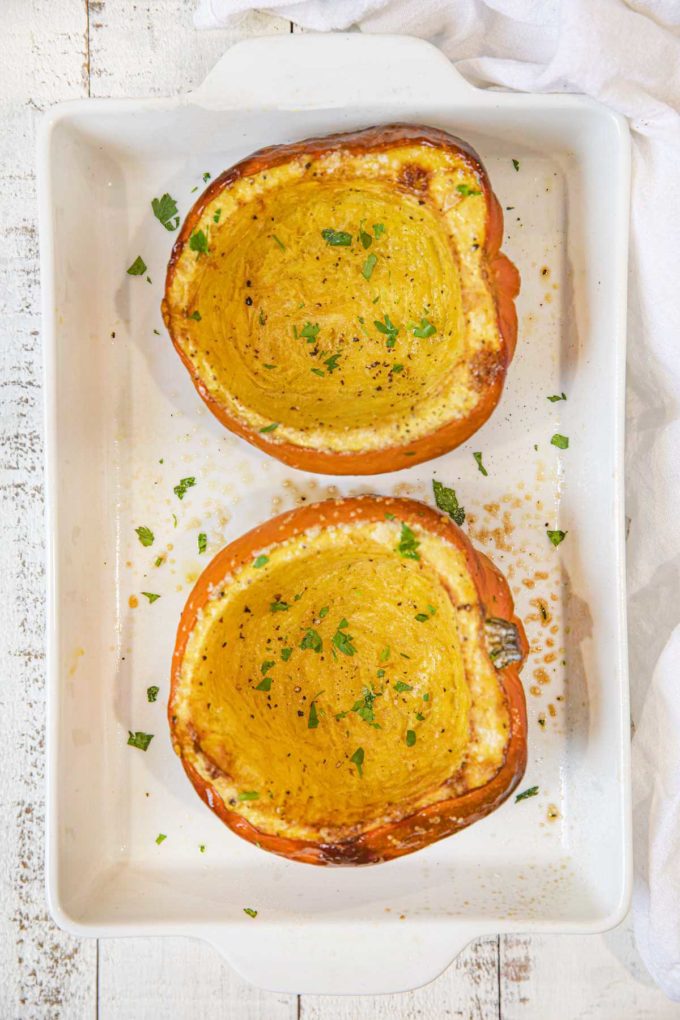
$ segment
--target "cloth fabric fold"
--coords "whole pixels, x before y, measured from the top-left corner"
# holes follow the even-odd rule
[[[195,18],[197,27],[225,26],[255,7],[292,20],[306,28],[318,31],[346,29],[356,24],[364,32],[414,34],[437,44],[472,84],[531,92],[575,91],[588,94],[629,118],[633,136],[626,466],[627,515],[630,525],[627,549],[632,716],[639,724],[632,744],[636,875],[634,905],[637,946],[652,975],[668,996],[680,1001],[680,530],[674,514],[680,486],[680,287],[676,279],[680,230],[680,4],[675,0],[386,0],[269,0],[264,7],[249,0],[199,0]]]

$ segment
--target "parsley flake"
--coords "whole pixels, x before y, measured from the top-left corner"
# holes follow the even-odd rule
[[[515,802],[518,802],[532,797],[537,795],[539,791],[539,786],[534,786],[527,789],[516,795]]]
[[[308,628],[305,633],[300,643],[299,647],[303,650],[310,649],[317,653],[321,652],[323,645],[322,639],[318,632],[312,628]]]
[[[559,530],[547,530],[546,533],[550,541],[555,547],[559,546],[566,536],[567,532]]]
[[[388,348],[393,347],[396,341],[396,338],[399,333],[399,328],[394,325],[390,318],[386,313],[384,316],[384,321],[374,320],[374,325],[379,332],[388,337],[387,344]]]
[[[147,267],[142,258],[138,256],[127,270],[127,274],[133,276],[141,276],[145,274],[147,270]]]
[[[259,432],[263,434],[270,433],[272,432],[278,427],[279,423],[272,423],[260,429]]]
[[[286,662],[290,659],[293,649],[289,647],[281,649],[281,657],[284,662]]]
[[[208,253],[208,239],[203,230],[199,230],[191,234],[189,242],[189,246],[191,250],[196,252],[198,256]]]
[[[327,366],[328,373],[332,374],[334,370],[338,369],[338,361],[342,355],[338,353],[332,355],[328,358],[324,360],[323,364]]]
[[[385,226],[381,222],[377,224],[373,224],[374,234],[377,241],[385,231]]]
[[[300,331],[300,335],[306,339],[308,343],[313,343],[316,339],[320,330],[320,327],[318,323],[313,324],[310,322],[306,322],[304,326]]]
[[[258,914],[258,911],[250,907],[245,907],[247,908],[243,908],[244,913],[248,915],[248,916],[252,918],[256,918]]]
[[[380,655],[380,661],[383,662],[387,661],[390,657],[390,646],[386,646],[382,651]]]
[[[280,249],[284,251],[286,250],[286,246],[285,245],[276,235],[272,235],[272,237],[275,242]]]
[[[160,598],[160,594],[153,593],[147,592],[142,592],[141,594],[148,599],[149,603],[151,604]]]
[[[258,685],[256,685],[255,690],[260,691],[268,692],[271,690],[272,682],[272,677],[267,676],[262,679]]]
[[[339,231],[332,228],[326,228],[321,231],[321,235],[329,246],[338,246],[347,247],[351,246],[352,240],[352,235],[344,231]]]
[[[153,738],[153,735],[138,731],[136,732],[128,731],[128,737],[127,744],[147,752],[147,750]]]
[[[253,567],[258,569],[264,567],[269,561],[269,556],[262,554],[257,556],[253,563]]]
[[[353,636],[346,632],[346,629],[349,625],[347,620],[343,618],[338,625],[336,632],[332,640],[333,645],[342,653],[347,656],[353,656],[356,652],[356,648],[353,644]]]
[[[412,691],[413,687],[403,681],[399,680],[394,686],[394,690],[399,693]]]
[[[552,436],[551,440],[551,444],[559,448],[564,450],[569,448],[569,439],[565,436],[557,433]]]
[[[217,224],[220,220],[222,209],[218,208],[213,215],[213,222]]]
[[[159,691],[159,687],[154,685],[147,688],[147,701],[150,703],[156,702],[158,695]]]
[[[152,545],[154,541],[154,533],[147,527],[141,526],[135,529],[135,530],[140,542],[144,547],[148,547]]]
[[[159,845],[166,839],[167,839],[167,835],[162,833],[159,833],[155,840],[156,844]]]
[[[461,195],[466,196],[476,196],[481,195],[481,190],[472,188],[466,184],[457,185],[456,189]]]
[[[194,310],[194,312],[186,317],[190,319],[199,322],[203,319],[199,310]]]
[[[512,161],[513,166],[516,171],[519,171],[520,165],[518,160],[513,158]]]
[[[367,257],[362,268],[362,276],[368,281],[371,277],[374,269],[377,263],[377,256],[371,252]]]
[[[548,396],[547,399],[551,402],[555,402],[563,400],[566,401],[567,399],[566,395],[563,391],[561,394]]]
[[[436,333],[436,327],[431,324],[427,318],[422,317],[419,325],[413,325],[410,327],[414,336],[418,338],[428,338],[432,336]]]
[[[405,742],[408,747],[412,747],[416,742],[416,734],[414,730],[410,729],[406,731],[406,735]]]
[[[488,476],[488,472],[484,466],[482,462],[482,452],[474,452],[473,455],[478,467],[478,469],[483,476]]]
[[[465,509],[459,505],[455,490],[446,486],[437,480],[433,478],[433,490],[436,504],[438,508],[448,514],[455,523],[460,526],[464,523],[465,517]]]
[[[237,796],[238,801],[242,802],[251,801],[259,799],[260,795],[259,791],[254,791],[240,791]]]
[[[362,777],[363,773],[364,753],[364,749],[360,746],[353,754],[349,760],[356,766],[359,777]]]
[[[286,611],[290,609],[290,605],[284,601],[280,600],[276,600],[270,604],[270,612],[279,612]]]
[[[397,548],[397,550],[403,558],[407,558],[416,560],[420,560],[420,555],[417,551],[420,543],[412,530],[406,523],[402,523],[400,538]]]
[[[205,552],[207,548],[207,537],[206,533],[199,533],[197,539],[198,549],[199,555]]]
[[[316,706],[316,702],[312,700],[310,707],[308,721],[308,729],[318,728],[319,722]]]
[[[191,476],[181,479],[180,481],[173,489],[173,491],[178,498],[182,501],[189,488],[196,486],[196,481],[195,477]]]
[[[359,237],[361,243],[364,249],[367,249],[371,246],[373,239],[371,235],[363,229],[363,226],[360,226]]]
[[[155,216],[168,231],[175,231],[179,225],[180,219],[176,202],[168,193],[164,193],[160,199],[154,198],[151,203],[152,209]]]

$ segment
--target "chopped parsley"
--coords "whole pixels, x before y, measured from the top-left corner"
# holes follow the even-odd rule
[[[362,777],[363,773],[364,753],[364,749],[360,746],[353,754],[349,760],[356,766],[357,770],[359,776]]]
[[[210,172],[204,172],[202,176],[203,181],[206,182],[211,179],[211,175],[212,176]]]
[[[384,662],[388,660],[390,656],[390,647],[386,646],[382,651],[380,655],[380,662]]]
[[[414,730],[410,729],[406,731],[406,736],[405,740],[408,747],[412,747],[416,741],[416,734]]]
[[[428,338],[432,336],[436,333],[436,327],[431,324],[427,318],[422,317],[419,325],[413,325],[410,327],[414,336],[418,338]]]
[[[137,257],[127,270],[127,274],[133,276],[140,276],[145,274],[147,270],[147,267],[140,255]]]
[[[219,207],[215,212],[213,216],[213,222],[217,224],[220,220],[222,210]]]
[[[563,391],[560,395],[551,395],[546,398],[551,402],[555,402],[563,400],[566,401],[567,399],[566,395]]]
[[[153,735],[138,731],[136,732],[128,731],[128,737],[127,744],[142,750],[146,752],[153,738]]]
[[[144,547],[148,547],[152,545],[154,541],[154,533],[147,527],[141,526],[135,529],[135,530],[140,542]]]
[[[359,232],[359,238],[362,245],[364,249],[367,249],[371,246],[373,239],[370,233],[366,232],[361,224]]]
[[[391,374],[398,374],[402,372],[404,367],[403,364],[394,364],[390,370]]]
[[[312,700],[310,707],[308,721],[308,729],[318,728],[319,722],[316,706],[316,702]]]
[[[259,554],[253,562],[253,567],[259,569],[266,565],[269,561],[269,557],[263,554]]]
[[[318,632],[312,628],[308,628],[305,633],[300,643],[299,648],[305,650],[310,649],[317,653],[321,652],[323,645],[322,639]]]
[[[197,255],[205,254],[208,253],[208,239],[203,230],[199,230],[191,234],[189,242],[189,246],[191,250],[197,252]]]
[[[206,849],[206,845],[204,844],[200,844],[199,847],[199,852],[201,853],[205,853]]]
[[[280,612],[289,610],[290,605],[284,601],[280,600],[277,600],[269,604],[271,612]]]
[[[261,674],[264,675],[272,669],[276,665],[275,661],[271,660],[264,660],[260,667]]]
[[[338,361],[342,355],[338,353],[332,355],[328,358],[324,360],[323,364],[327,366],[328,373],[332,374],[334,370],[338,369]]]
[[[258,685],[256,685],[255,690],[260,691],[268,692],[271,690],[272,682],[272,677],[267,676],[262,679]]]
[[[321,235],[329,246],[340,246],[347,247],[351,246],[352,240],[352,235],[347,232],[336,230],[332,228],[326,228],[321,231]]]
[[[192,314],[187,317],[190,319],[199,322],[203,319],[199,310],[195,310]]]
[[[559,546],[566,536],[567,532],[559,530],[547,530],[546,534],[550,541],[555,547]]]
[[[423,623],[429,621],[430,617],[427,613],[422,613],[422,612],[415,615],[416,621]]]
[[[318,615],[320,619],[322,619],[328,614],[330,606],[323,606],[319,611]]]
[[[551,444],[563,450],[569,448],[569,439],[565,436],[557,433],[552,436],[551,440]]]
[[[275,242],[280,249],[284,251],[286,250],[286,246],[285,245],[276,235],[272,235],[272,237]]]
[[[159,690],[159,686],[151,686],[147,688],[147,701],[150,703],[156,702],[158,696]]]
[[[394,347],[399,330],[392,322],[388,314],[384,314],[384,321],[374,320],[374,325],[378,331],[387,336],[387,347],[390,348]]]
[[[338,625],[336,632],[332,640],[333,645],[342,653],[347,656],[352,656],[356,653],[356,649],[353,643],[353,638],[350,634],[345,632],[349,625],[347,620],[343,618]]]
[[[416,560],[420,560],[420,555],[417,551],[420,543],[412,530],[406,523],[402,523],[400,538],[397,549],[402,557]]]
[[[313,343],[316,339],[320,330],[320,327],[318,323],[313,324],[310,322],[306,322],[299,334],[306,339],[308,343]]]
[[[413,687],[403,681],[399,680],[394,684],[394,690],[399,693],[412,691]]]
[[[314,368],[310,369],[311,373],[323,378],[325,378],[325,372],[322,370],[317,368]]]
[[[252,918],[256,918],[258,914],[258,911],[250,907],[245,907],[247,908],[243,908],[244,913],[248,915],[248,916]]]
[[[264,434],[273,432],[277,428],[280,423],[272,423],[260,429],[259,432]]]
[[[537,795],[539,791],[539,786],[534,786],[527,789],[516,795],[515,802],[518,802],[532,797]]]
[[[142,592],[141,594],[148,599],[149,603],[153,603],[161,597],[160,594],[153,593],[147,592]]]
[[[481,195],[481,190],[472,188],[466,184],[457,185],[456,189],[461,195],[466,196],[476,196]]]
[[[207,537],[206,533],[199,533],[197,539],[198,549],[199,555],[205,552],[207,548]]]
[[[520,165],[518,160],[513,158],[512,161],[513,166],[516,171],[519,171]]]
[[[175,231],[179,225],[180,219],[176,202],[168,193],[164,193],[160,199],[154,198],[151,203],[153,212],[155,216],[168,231]]]
[[[254,791],[240,791],[237,796],[238,801],[242,802],[251,801],[259,799],[260,795],[259,791]]]
[[[157,845],[159,845],[167,839],[167,835],[162,833],[159,833],[155,841]]]
[[[459,505],[455,490],[446,486],[437,480],[433,478],[433,490],[436,504],[438,508],[448,514],[455,523],[460,526],[464,523],[465,517],[465,509]]]
[[[488,476],[488,472],[484,466],[482,462],[482,452],[474,452],[473,455],[478,467],[478,469],[483,476]]]
[[[361,698],[353,704],[351,711],[357,714],[362,720],[374,728],[379,729],[379,724],[375,722],[375,715],[373,706],[376,698],[381,697],[381,692],[374,692],[370,687],[364,687]],[[340,713],[343,716],[347,713]]]
[[[377,241],[385,231],[385,226],[381,222],[377,224],[373,224],[374,234]]]
[[[178,498],[182,501],[189,488],[196,486],[196,481],[195,477],[191,476],[181,479],[180,481],[173,489],[173,491]]]
[[[286,662],[290,659],[293,649],[289,647],[286,647],[281,650],[281,657],[284,662]]]
[[[367,281],[371,278],[374,269],[377,263],[377,256],[371,252],[367,257],[362,268],[362,274]]]

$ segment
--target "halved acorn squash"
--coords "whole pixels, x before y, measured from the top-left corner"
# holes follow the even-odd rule
[[[227,428],[294,467],[332,474],[376,473],[395,470],[442,454],[464,441],[484,423],[498,402],[518,333],[514,302],[520,279],[514,266],[501,252],[503,215],[478,156],[463,141],[432,127],[392,125],[263,149],[223,173],[207,189],[187,216],[169,262],[162,312],[173,342],[206,405]]]
[[[366,496],[319,503],[280,515],[230,544],[217,555],[198,580],[181,617],[172,666],[169,718],[173,745],[197,793],[234,832],[263,848],[294,860],[317,864],[355,865],[383,861],[417,850],[482,818],[506,799],[522,777],[526,762],[526,713],[519,673],[528,647],[504,577],[449,518],[417,501]]]

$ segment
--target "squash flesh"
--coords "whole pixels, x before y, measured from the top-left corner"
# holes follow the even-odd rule
[[[483,618],[461,552],[436,537],[422,536],[419,561],[395,555],[400,524],[384,523],[325,530],[272,547],[267,564],[247,567],[205,606],[187,645],[174,699],[178,730],[192,733],[192,748],[183,747],[183,758],[210,781],[223,799],[264,833],[337,842],[387,821],[397,820],[458,790],[485,783],[501,766],[509,728],[507,707],[493,669],[475,637]],[[299,645],[310,627],[324,642],[320,652]],[[354,654],[346,655],[332,640],[338,631],[350,635]],[[350,759],[358,747],[365,751],[361,777]],[[366,705],[366,691],[374,717],[368,720],[352,708]],[[264,675],[271,678],[271,691],[256,690]],[[319,725],[309,728],[312,701]],[[257,792],[256,800],[238,801],[242,793]],[[407,729],[417,734],[413,746],[406,745]],[[281,656],[282,648],[293,649],[286,663]],[[271,611],[277,602],[290,608]],[[412,690],[395,690],[400,681]]]

